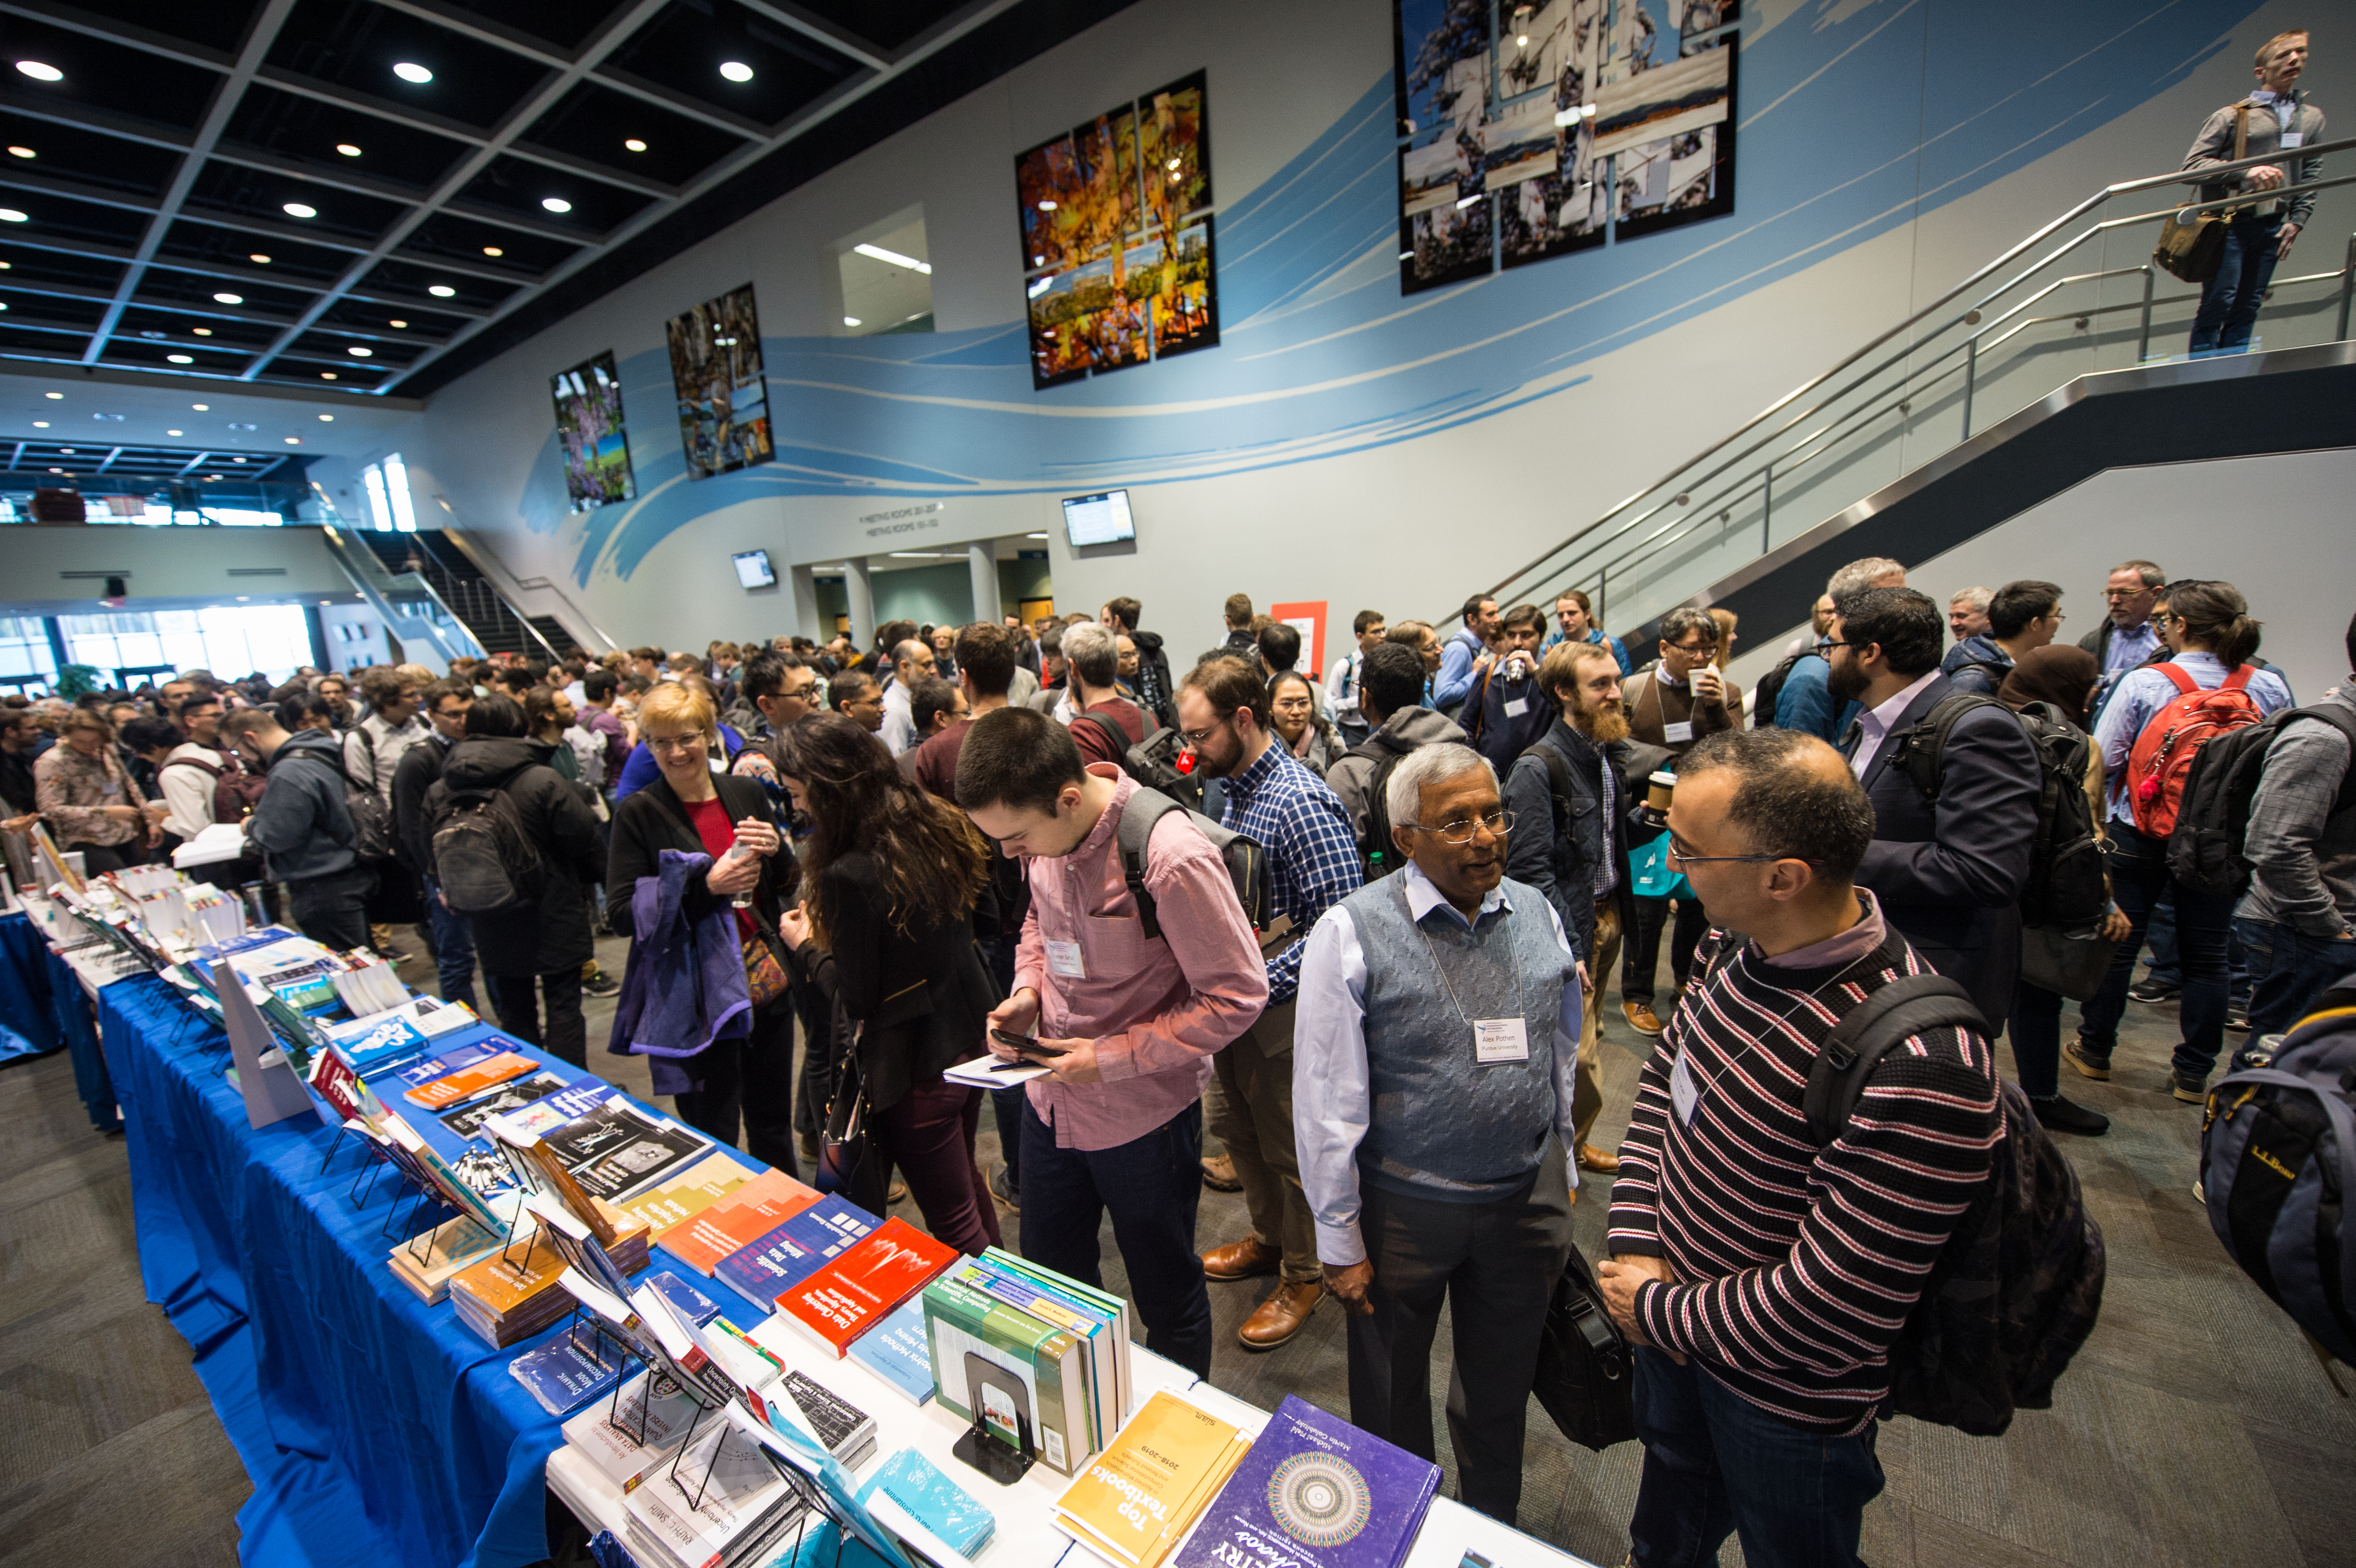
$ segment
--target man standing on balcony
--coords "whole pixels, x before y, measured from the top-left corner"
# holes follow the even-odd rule
[[[2287,251],[2313,212],[2314,195],[2310,190],[2289,197],[2259,201],[2232,210],[2223,253],[2214,275],[2204,284],[2189,348],[2194,356],[2244,351],[2276,263]],[[2322,111],[2302,101],[2297,86],[2308,57],[2308,34],[2300,30],[2276,34],[2258,48],[2254,66],[2258,86],[2244,101],[2218,109],[2205,123],[2181,165],[2186,172],[2312,145],[2325,139]],[[2280,165],[2263,165],[2225,176],[2199,188],[2198,201],[2208,202],[2319,179],[2321,160],[2312,155],[2296,159],[2295,177]],[[2246,123],[2245,151],[2236,154],[2237,133]]]

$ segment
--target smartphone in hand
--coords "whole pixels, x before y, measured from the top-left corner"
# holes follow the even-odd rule
[[[1054,1058],[1069,1053],[1062,1048],[1047,1046],[1033,1037],[1014,1034],[993,1027],[990,1032],[993,1038],[1022,1051],[1043,1057]]]

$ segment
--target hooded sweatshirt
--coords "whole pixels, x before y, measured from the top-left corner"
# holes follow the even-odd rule
[[[267,763],[264,794],[247,822],[247,839],[262,850],[268,877],[273,881],[305,881],[345,871],[355,866],[356,830],[345,804],[341,743],[335,736],[308,728],[291,736]]]
[[[1987,634],[1978,634],[1955,645],[1944,658],[1940,670],[1951,678],[1955,689],[1993,697],[2014,665],[2014,659]]]
[[[1420,746],[1440,742],[1468,743],[1466,732],[1453,720],[1429,708],[1412,707],[1395,710],[1367,741],[1335,761],[1327,771],[1326,781],[1349,814],[1355,837],[1364,848],[1369,824],[1369,792],[1373,777],[1387,755],[1402,755]],[[1365,755],[1362,752],[1377,752],[1382,755]]]

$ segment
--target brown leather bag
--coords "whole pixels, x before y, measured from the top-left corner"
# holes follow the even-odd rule
[[[2217,274],[2233,214],[2211,212],[2199,215],[2190,223],[2181,223],[2173,212],[2166,219],[2151,259],[2156,265],[2184,282],[2205,284]],[[2250,105],[2246,101],[2235,105],[2234,162],[2245,158]]]

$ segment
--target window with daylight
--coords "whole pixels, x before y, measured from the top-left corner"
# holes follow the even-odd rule
[[[308,626],[300,605],[218,605],[192,611],[104,613],[58,618],[70,660],[108,670],[167,666],[180,669],[205,667],[228,679],[258,670],[283,681],[298,667],[313,662]],[[10,624],[0,620],[0,668],[10,656],[5,628]],[[37,620],[16,622],[41,638]],[[45,637],[41,639],[37,655],[45,665],[48,659]]]
[[[41,619],[36,617],[0,617],[0,681],[19,681],[31,678],[48,679],[55,677],[55,662]]]
[[[361,478],[367,496],[369,520],[376,531],[415,532],[417,527],[405,464],[397,452],[364,468]]]
[[[841,335],[858,336],[934,331],[932,271],[922,208],[912,208],[847,240],[839,241],[838,263],[842,294]]]

